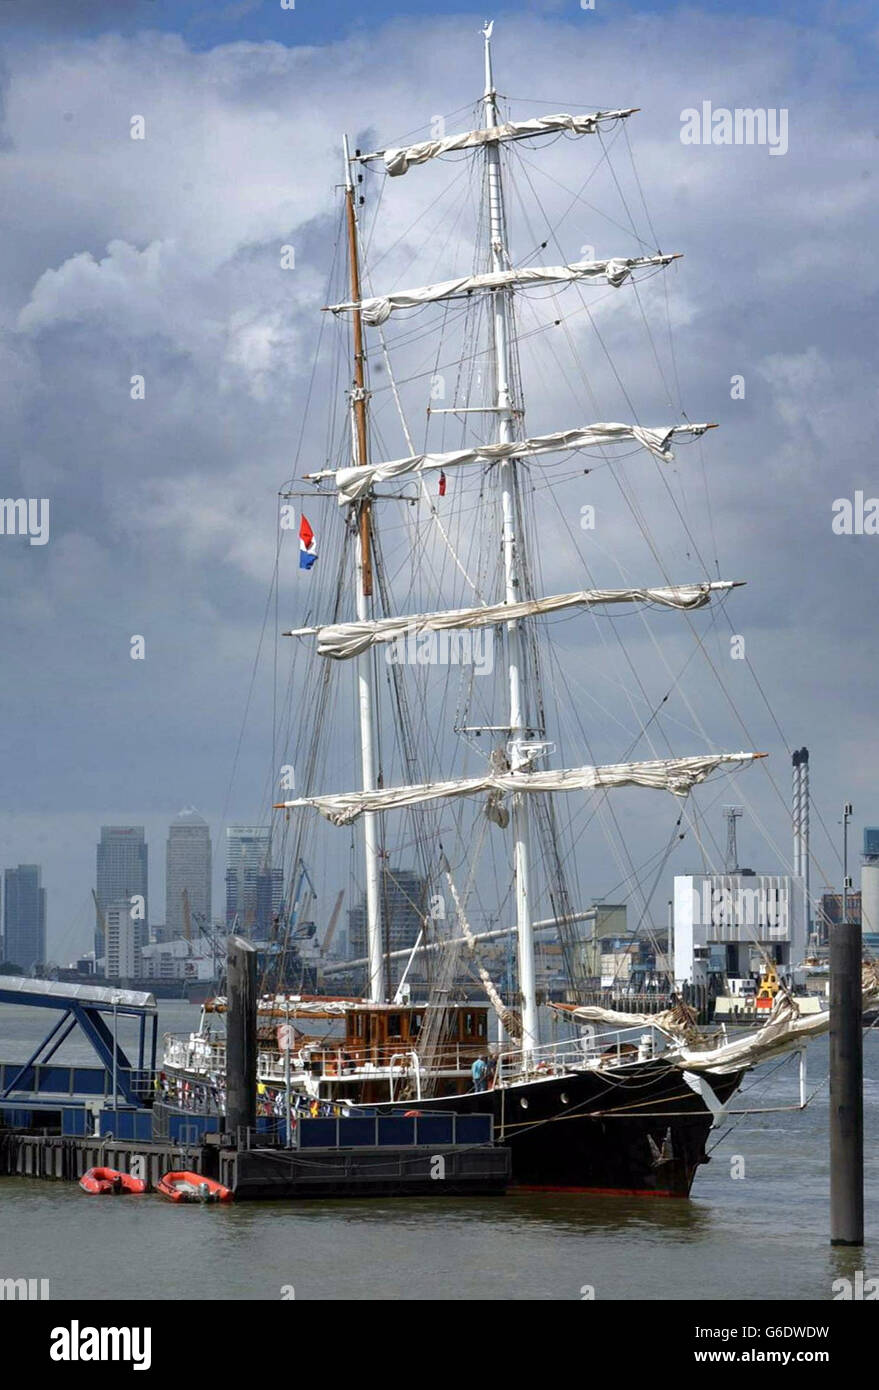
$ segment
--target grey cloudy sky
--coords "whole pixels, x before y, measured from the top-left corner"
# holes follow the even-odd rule
[[[219,901],[219,821],[264,818],[271,680],[257,679],[243,751],[231,776],[274,559],[277,489],[290,476],[331,250],[340,131],[375,142],[417,129],[477,97],[482,74],[473,17],[419,15],[312,45],[246,39],[196,49],[172,31],[82,37],[63,26],[10,43],[2,71],[0,322],[1,494],[51,499],[51,542],[41,547],[0,536],[2,690],[0,865],[40,860],[50,896],[50,948],[64,957],[89,940],[95,840],[101,822],[145,822],[151,839],[153,920],[162,920],[164,827],[182,804],[194,803],[213,824]],[[669,280],[677,366],[689,415],[723,423],[704,450],[722,572],[750,582],[735,598],[735,623],[791,745],[812,748],[814,796],[833,831],[842,799],[852,797],[861,822],[879,820],[875,614],[878,537],[833,535],[832,500],[879,492],[876,474],[877,96],[863,81],[864,46],[876,59],[876,30],[730,11],[627,12],[591,31],[575,7],[549,5],[498,25],[497,58],[506,95],[544,99],[543,110],[639,105],[630,134],[661,245],[687,254]],[[679,140],[681,109],[702,104],[788,108],[790,151],[780,158],[762,148],[686,147]],[[724,679],[787,789],[787,754],[752,682],[730,662]],[[600,255],[634,251],[583,221],[564,230],[569,259],[588,241]],[[756,783],[750,794],[773,838],[788,850],[783,807]],[[306,601],[292,551],[283,581],[284,623],[298,621]],[[535,400],[531,432],[583,422],[556,415],[552,388]],[[743,743],[734,721],[709,707],[710,735]],[[631,337],[630,382],[650,369],[648,347]],[[665,419],[656,386],[644,385],[642,418]],[[398,197],[381,233],[388,248],[405,225]],[[626,354],[632,306],[608,332]],[[611,887],[596,850],[590,897]],[[425,201],[448,171],[433,171],[411,196]],[[578,146],[551,149],[559,180]],[[296,272],[279,270],[281,244],[296,245]],[[751,825],[744,844],[765,865],[768,852]],[[626,418],[609,380],[605,418]],[[131,635],[145,636],[147,660],[130,660]],[[132,115],[145,115],[147,139],[128,138]],[[146,377],[146,400],[129,399],[133,373]],[[322,465],[321,419],[306,444]],[[730,377],[745,376],[745,400],[730,400]],[[674,476],[684,496],[689,485],[683,450]],[[830,876],[837,871],[828,845],[814,845]],[[648,301],[664,313],[663,292],[650,282]],[[555,213],[568,202],[559,191],[546,197]],[[646,506],[664,505],[647,482]]]

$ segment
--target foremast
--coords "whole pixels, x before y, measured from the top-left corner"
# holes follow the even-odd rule
[[[530,896],[530,847],[528,806],[521,793],[513,795],[511,808],[518,951],[519,988],[522,1012],[522,1049],[527,1054],[539,1044],[535,957]],[[498,443],[513,442],[516,426],[511,389],[512,367],[511,357],[512,291],[504,286],[493,293],[492,344]],[[512,774],[527,767],[524,652],[518,620],[506,624],[509,698],[509,761]],[[522,591],[519,558],[521,537],[517,534],[515,498],[515,458],[499,464],[502,517],[502,543],[506,604],[515,604],[527,596]],[[509,269],[502,174],[499,144],[495,141],[485,144],[491,265],[494,273]],[[494,129],[500,124],[493,78],[491,50],[492,22],[484,27],[485,90],[483,97],[487,129]]]
[[[368,997],[371,1002],[383,1002],[386,994],[383,956],[378,814],[369,811],[363,818],[367,922]],[[353,385],[351,393],[352,461],[355,466],[368,467],[367,391],[365,373],[365,350],[361,309],[357,307],[352,315]],[[358,707],[361,762],[361,783],[365,793],[376,788],[373,670],[373,655],[367,650],[357,658]],[[357,529],[355,579],[357,619],[362,622],[370,620],[372,598],[371,499],[367,496],[355,505]],[[347,136],[343,138],[344,156],[346,217],[349,255],[350,293],[355,304],[360,305],[361,295],[357,209]]]

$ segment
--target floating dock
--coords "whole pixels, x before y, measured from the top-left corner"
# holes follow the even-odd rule
[[[157,1007],[153,995],[110,988],[0,976],[0,1002],[43,1007],[57,1020],[25,1063],[0,1063],[0,1175],[76,1181],[91,1167],[106,1167],[145,1180],[150,1189],[168,1171],[191,1171],[222,1182],[238,1200],[430,1195],[456,1197],[504,1193],[511,1174],[510,1150],[495,1144],[491,1115],[372,1111],[365,1106],[345,1115],[297,1118],[288,1146],[278,1136],[278,1122],[256,1115],[256,1018],[255,955],[249,943],[232,937],[227,962],[230,995],[228,1097],[226,1114],[171,1105],[159,1094],[156,1064]],[[55,1059],[59,1048],[77,1027],[92,1046],[98,1066],[61,1065]],[[131,1061],[117,1039],[120,1015],[138,1020],[138,1055]]]
[[[362,1115],[350,1118],[302,1119],[297,1126],[297,1148],[265,1147],[256,1142],[233,1150],[220,1150],[219,1180],[233,1190],[237,1199],[423,1195],[440,1196],[489,1195],[503,1193],[510,1182],[510,1150],[494,1145],[491,1115],[431,1114],[427,1115]]]
[[[393,1142],[387,1126],[395,1126],[396,1116],[373,1120],[303,1120],[300,1125],[301,1144],[294,1149],[264,1143],[258,1134],[247,1135],[244,1144],[231,1148],[220,1134],[206,1134],[204,1143],[192,1145],[95,1137],[82,1138],[0,1129],[0,1176],[77,1181],[90,1167],[108,1167],[144,1179],[153,1190],[164,1172],[186,1170],[216,1179],[232,1190],[235,1200],[420,1196],[459,1197],[504,1194],[510,1179],[510,1150],[494,1145],[489,1137],[474,1134],[475,1142]],[[444,1121],[448,1139],[462,1119],[491,1121],[488,1116],[430,1116],[438,1134]],[[325,1125],[342,1130],[339,1143],[327,1143]],[[376,1130],[382,1131],[379,1144],[369,1140]]]
[[[0,1129],[0,1176],[16,1176],[77,1182],[91,1167],[107,1167],[142,1178],[154,1189],[163,1173],[183,1169],[214,1177],[211,1168],[217,1165],[217,1151],[148,1142],[137,1143],[96,1138],[84,1139]]]

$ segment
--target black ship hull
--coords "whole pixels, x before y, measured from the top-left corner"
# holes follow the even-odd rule
[[[459,1113],[491,1112],[495,1122],[495,1139],[511,1149],[513,1184],[522,1189],[616,1195],[688,1197],[698,1167],[707,1161],[705,1146],[713,1120],[702,1099],[685,1084],[679,1068],[657,1059],[621,1065],[610,1070],[576,1072],[501,1086],[486,1092],[443,1096],[411,1103],[418,1110],[434,1109]],[[741,1071],[712,1079],[709,1084],[721,1103],[726,1103],[740,1085]]]

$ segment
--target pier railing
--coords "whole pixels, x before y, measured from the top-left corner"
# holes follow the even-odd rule
[[[667,991],[636,991],[628,988],[606,987],[607,988],[577,991],[577,1003],[583,1006],[594,1006],[632,1013],[657,1014],[670,1008],[675,1003],[675,996]]]
[[[0,1095],[10,1100],[16,1100],[24,1106],[28,1098],[38,1101],[65,1100],[89,1101],[112,1098],[112,1072],[105,1066],[61,1065],[53,1063],[0,1063]],[[117,1078],[120,1091],[124,1086],[141,1101],[150,1102],[154,1098],[158,1073],[148,1068],[119,1068]]]

